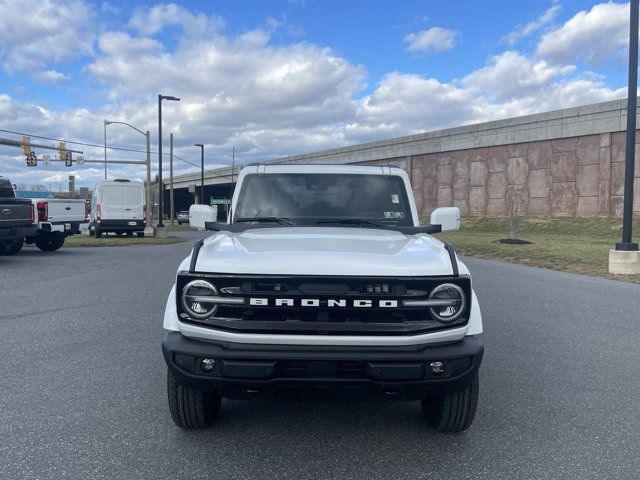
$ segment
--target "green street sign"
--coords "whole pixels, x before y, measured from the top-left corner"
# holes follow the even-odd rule
[[[229,199],[213,199],[213,197],[210,201],[212,206],[213,205],[229,205],[231,204],[231,200]]]

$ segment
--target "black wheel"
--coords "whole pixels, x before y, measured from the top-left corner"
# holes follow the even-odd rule
[[[11,243],[5,245],[4,250],[2,253],[4,255],[9,255],[7,256],[15,255],[20,252],[24,244],[24,238],[20,238],[20,239]]]
[[[101,238],[103,234],[102,230],[98,227],[96,226],[94,229],[94,234],[96,238]]]
[[[131,231],[127,231],[126,234],[127,237],[131,237],[133,236],[133,232]]]
[[[479,377],[477,373],[472,381],[464,390],[439,396],[431,397],[422,401],[422,407],[425,418],[431,427],[441,432],[449,432],[451,433],[463,431],[470,427],[474,419],[477,405],[479,389]]]
[[[221,396],[216,392],[206,392],[193,389],[183,386],[176,382],[172,375],[168,370],[167,375],[167,389],[169,408],[174,423],[178,426],[184,429],[201,429],[211,426],[214,422],[219,412],[221,403]]]
[[[144,232],[136,232],[136,236],[139,238],[144,238],[145,234]]]
[[[65,241],[65,237],[60,235],[61,236],[48,236],[36,237],[35,242],[36,246],[41,250],[46,252],[50,252],[55,251],[62,247]]]

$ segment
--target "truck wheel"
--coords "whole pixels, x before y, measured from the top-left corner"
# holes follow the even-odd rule
[[[479,385],[479,377],[477,372],[472,381],[468,384],[464,390],[439,396],[432,397],[422,400],[422,407],[425,418],[431,427],[441,432],[446,432],[453,433],[463,431],[470,427],[474,419],[478,399]]]
[[[6,244],[2,253],[4,255],[10,255],[8,256],[14,255],[20,252],[24,244],[24,239],[22,238],[12,243]]]
[[[127,231],[126,234],[127,237],[131,237],[133,236],[133,232],[131,231]]]
[[[144,232],[136,232],[136,236],[139,238],[144,238],[145,234]]]
[[[99,227],[95,226],[94,229],[94,234],[96,238],[101,238],[103,233],[101,229]]]
[[[65,241],[65,237],[60,235],[61,236],[53,236],[37,237],[35,241],[36,246],[41,250],[46,252],[50,252],[55,251],[62,247]]]
[[[167,375],[167,389],[169,408],[174,423],[178,426],[184,429],[201,429],[211,426],[214,422],[219,412],[221,403],[221,398],[219,394],[215,392],[206,392],[189,388],[176,382],[172,374],[168,370]]]

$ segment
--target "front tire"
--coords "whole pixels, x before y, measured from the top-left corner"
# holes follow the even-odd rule
[[[144,238],[145,234],[144,232],[136,232],[137,239],[138,238]]]
[[[58,250],[64,244],[65,238],[64,236],[45,236],[43,237],[36,237],[35,242],[36,246],[41,250],[46,252],[50,252]]]
[[[219,412],[221,403],[221,396],[216,392],[208,392],[192,389],[177,383],[171,372],[167,371],[167,389],[169,408],[174,423],[181,428],[186,429],[202,429],[211,426],[214,422]]]
[[[456,392],[432,397],[422,400],[422,407],[424,416],[431,427],[438,431],[443,432],[452,433],[464,431],[470,427],[474,419],[477,405],[479,389],[479,376],[477,372],[472,380],[463,390]]]
[[[2,254],[8,256],[15,255],[20,252],[24,244],[24,238],[20,238],[20,239],[6,245]]]

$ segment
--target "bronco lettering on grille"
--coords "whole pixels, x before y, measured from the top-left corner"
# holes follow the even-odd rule
[[[268,306],[285,307],[316,307],[324,306],[332,308],[344,308],[348,307],[357,308],[398,308],[398,300],[381,300],[359,299],[350,300],[344,299],[332,299],[302,298],[298,299],[288,298],[249,298],[249,306],[260,306],[264,307]]]

